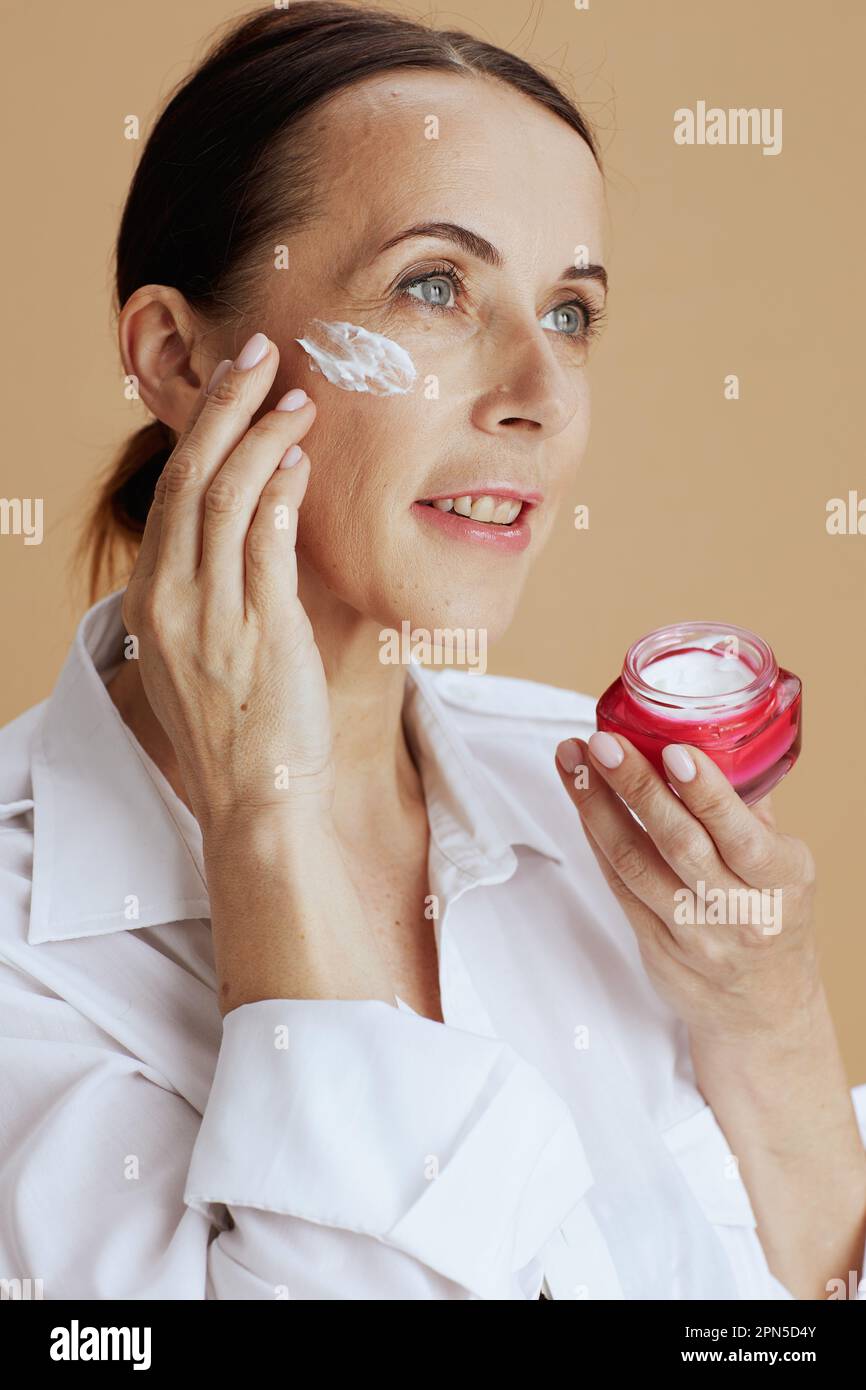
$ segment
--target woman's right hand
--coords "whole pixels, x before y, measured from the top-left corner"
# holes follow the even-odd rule
[[[309,620],[298,598],[295,544],[299,511],[309,478],[310,459],[304,452],[293,466],[280,466],[288,450],[305,436],[316,416],[315,404],[296,388],[251,425],[274,380],[280,356],[274,342],[256,333],[231,365],[219,364],[216,384],[179,440],[158,481],[137,560],[123,600],[122,615],[128,632],[137,638],[142,682],[148,699],[175,750],[189,803],[204,832],[220,833],[236,815],[330,818],[334,786],[329,705],[324,669]]]

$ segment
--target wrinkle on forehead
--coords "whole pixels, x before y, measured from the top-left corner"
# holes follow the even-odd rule
[[[557,238],[557,270],[575,244],[588,244],[592,259],[602,259],[604,183],[589,147],[566,122],[530,98],[495,79],[436,72],[390,74],[365,81],[334,95],[320,114],[318,128],[326,183],[326,221],[343,229],[343,239],[379,244],[398,227],[431,218],[461,222],[487,235],[527,271],[539,273],[546,248]],[[438,139],[425,137],[430,116],[438,118]]]

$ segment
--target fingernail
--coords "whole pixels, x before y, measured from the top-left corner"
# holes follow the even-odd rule
[[[667,745],[662,751],[663,762],[669,773],[680,781],[687,782],[693,779],[696,774],[696,766],[693,759],[685,748],[677,745]]]
[[[294,388],[285,394],[277,403],[274,408],[276,411],[293,411],[304,405],[309,398],[306,392],[301,388]]]
[[[567,739],[558,746],[556,752],[557,760],[565,771],[570,774],[574,771],[580,759],[580,745],[573,739]]]
[[[206,388],[206,394],[210,394],[223,379],[232,365],[232,359],[224,359],[218,363],[214,370]]]
[[[612,769],[620,765],[623,760],[624,754],[622,748],[614,737],[605,732],[596,732],[591,735],[587,745],[598,761],[607,768]]]
[[[247,370],[256,365],[265,355],[268,349],[268,339],[263,333],[257,332],[248,340],[235,360],[234,365],[237,370]]]
[[[303,451],[298,444],[293,444],[287,450],[280,462],[279,468],[288,468],[297,464],[303,456]]]

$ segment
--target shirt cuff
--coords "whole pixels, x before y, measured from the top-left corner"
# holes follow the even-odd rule
[[[262,1209],[372,1236],[408,1254],[484,1299],[513,1298],[514,1275],[532,1261],[593,1183],[591,1170],[569,1109],[555,1089],[506,1042],[447,1026],[376,1000],[273,1000],[245,1004],[227,1013],[210,1095],[191,1157],[184,1194],[185,1204],[213,1218],[211,1204]]]

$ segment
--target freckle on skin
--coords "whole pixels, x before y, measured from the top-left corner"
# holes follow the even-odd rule
[[[247,711],[247,703],[245,702],[240,705],[240,709],[243,711]]]

